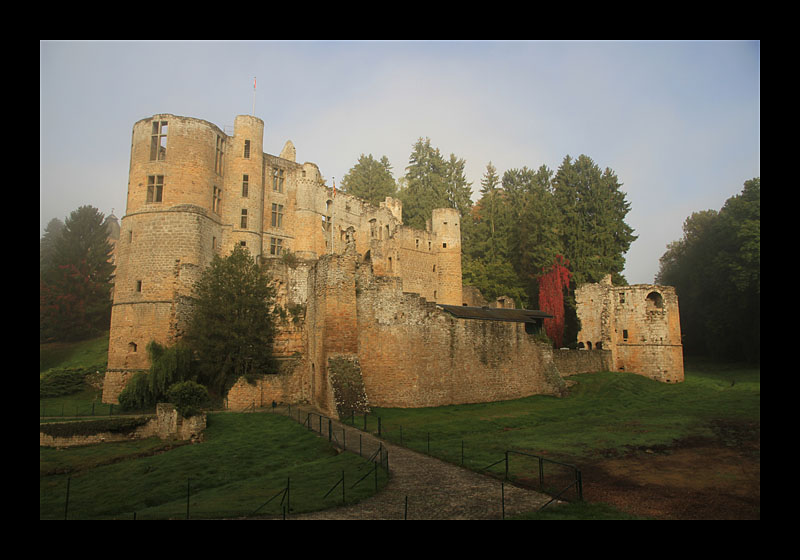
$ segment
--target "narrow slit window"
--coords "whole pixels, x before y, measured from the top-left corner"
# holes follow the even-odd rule
[[[217,174],[222,175],[223,173],[223,166],[224,144],[224,138],[220,136],[217,136],[216,143],[216,148],[215,171]]]
[[[243,157],[248,160],[250,156],[250,140],[245,140],[244,143],[244,153]]]
[[[242,197],[246,198],[248,197],[249,187],[249,175],[245,174],[243,174],[242,185]]]
[[[241,216],[240,227],[243,229],[247,229],[247,209],[242,209],[241,212]]]
[[[220,213],[222,191],[217,187],[213,185],[212,204],[212,211],[218,214]]]

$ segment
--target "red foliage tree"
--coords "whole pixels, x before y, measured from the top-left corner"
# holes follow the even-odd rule
[[[543,274],[539,280],[539,309],[553,315],[553,319],[544,319],[544,326],[546,334],[554,343],[558,347],[562,346],[564,329],[564,289],[568,288],[571,276],[568,267],[570,262],[561,255],[557,255],[549,271],[542,270]]]

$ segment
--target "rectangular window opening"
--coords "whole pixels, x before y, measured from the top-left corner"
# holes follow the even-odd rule
[[[164,177],[163,175],[154,175],[148,176],[148,182],[146,200],[147,203],[158,203],[162,202],[163,195]]]
[[[150,161],[161,161],[165,160],[167,139],[168,121],[152,121],[152,128],[151,138]]]
[[[271,226],[273,227],[282,228],[282,221],[284,205],[273,203],[272,205],[271,222]]]

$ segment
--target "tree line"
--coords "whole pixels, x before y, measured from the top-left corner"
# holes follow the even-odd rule
[[[695,212],[684,221],[682,238],[669,244],[660,261],[656,282],[674,286],[679,298],[684,350],[686,354],[703,355],[719,360],[758,362],[760,358],[760,177],[745,181],[742,192],[729,198],[720,210],[707,210]]]
[[[403,203],[403,221],[407,226],[424,229],[434,207],[457,208],[461,214],[463,283],[478,288],[489,302],[502,294],[514,298],[518,307],[542,309],[543,300],[564,299],[563,344],[574,344],[579,327],[575,310],[574,289],[581,283],[596,282],[610,272],[616,285],[628,284],[622,274],[625,263],[624,255],[637,237],[625,220],[630,208],[618,178],[610,168],[602,169],[585,154],[574,159],[567,155],[555,172],[544,165],[534,169],[525,167],[506,170],[501,176],[490,161],[487,165],[480,186],[480,198],[472,203],[472,185],[464,175],[465,161],[451,153],[448,159],[426,138],[420,138],[413,147],[404,176],[396,183],[387,159],[362,155],[344,178],[341,186],[349,193],[377,204],[387,196],[398,197]],[[564,293],[546,294],[547,287],[555,284],[541,281],[562,267],[569,261],[569,277],[560,284]],[[548,333],[552,340],[562,340],[561,334]]]

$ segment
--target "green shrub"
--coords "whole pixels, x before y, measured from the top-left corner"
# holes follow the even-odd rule
[[[95,370],[76,368],[52,369],[40,377],[40,398],[48,398],[74,394],[80,391],[84,388],[84,381],[87,374],[91,373]]]
[[[125,417],[123,418],[111,418],[87,421],[55,423],[40,424],[40,432],[56,437],[88,436],[103,432],[107,432],[121,434],[127,434],[132,432],[138,427],[147,423],[151,419],[147,417]]]
[[[191,375],[191,352],[186,345],[179,343],[171,347],[163,346],[152,340],[147,346],[147,350],[151,363],[149,372],[139,372],[134,375],[118,397],[123,410],[140,410],[152,408],[156,403],[165,399],[167,391],[172,384],[183,381]]]
[[[187,418],[200,412],[200,407],[204,405],[209,399],[207,388],[193,381],[186,381],[174,384],[167,389],[167,397],[168,401],[174,404],[178,413],[182,416]]]

